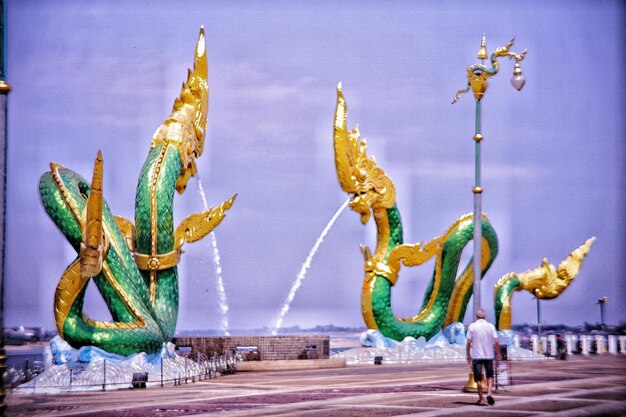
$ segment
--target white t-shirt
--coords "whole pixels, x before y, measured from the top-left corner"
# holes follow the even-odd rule
[[[494,339],[497,339],[497,335],[495,326],[484,319],[478,319],[478,320],[470,324],[467,331],[467,339],[472,341],[471,351],[470,353],[472,359],[494,359]]]

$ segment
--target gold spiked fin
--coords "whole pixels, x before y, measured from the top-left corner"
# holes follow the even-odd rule
[[[220,224],[226,215],[226,211],[231,208],[238,194],[236,192],[233,196],[222,203],[216,208],[210,208],[202,213],[196,213],[191,215],[184,219],[176,229],[175,234],[175,250],[180,249],[185,242],[194,242],[203,238]]]
[[[100,273],[102,268],[103,256],[105,250],[103,225],[102,216],[103,199],[102,195],[103,173],[103,163],[101,151],[99,149],[95,162],[91,186],[89,195],[86,206],[86,212],[79,257],[80,261],[80,275],[83,277],[93,277]]]

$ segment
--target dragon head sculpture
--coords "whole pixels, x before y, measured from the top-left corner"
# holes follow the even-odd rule
[[[369,219],[372,211],[391,208],[395,203],[395,187],[392,181],[387,175],[376,163],[374,157],[367,157],[367,144],[365,140],[361,140],[358,128],[348,131],[347,126],[347,107],[342,91],[342,86],[340,82],[337,87],[337,101],[334,126],[334,144],[336,169],[340,186],[344,191],[353,195],[349,204],[352,210],[360,214],[362,223],[366,224]]]
[[[566,258],[556,268],[545,259],[543,261],[541,266],[522,273],[518,274],[520,281],[520,290],[522,289],[532,293],[537,299],[553,299],[560,295],[570,284],[578,274],[583,260],[590,250],[596,238],[592,237],[574,251]]]
[[[182,86],[180,96],[175,100],[171,114],[155,132],[152,139],[151,148],[167,142],[178,148],[183,168],[176,182],[176,189],[181,194],[185,189],[189,178],[196,174],[197,170],[195,161],[203,152],[206,129],[208,106],[208,71],[204,30],[202,26],[194,55],[194,70],[188,70],[188,79]]]

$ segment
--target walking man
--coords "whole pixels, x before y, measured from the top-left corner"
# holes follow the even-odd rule
[[[477,385],[479,399],[476,405],[486,405],[483,395],[482,377],[482,372],[484,367],[487,381],[487,403],[492,406],[495,402],[492,393],[494,370],[493,362],[494,358],[494,349],[497,360],[501,360],[500,350],[498,342],[496,330],[494,325],[485,320],[486,314],[484,308],[478,308],[476,315],[477,320],[468,326],[467,335],[467,360],[472,366],[473,375]]]

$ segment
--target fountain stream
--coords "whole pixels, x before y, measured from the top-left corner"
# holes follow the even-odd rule
[[[214,232],[210,232],[211,241],[216,277],[216,282],[219,306],[220,318],[220,322],[222,330],[226,336],[230,336],[229,330],[228,313],[229,308],[226,294],[223,283],[221,262],[220,261],[220,256],[216,236]],[[201,198],[202,198],[205,211],[209,208],[200,177],[198,175],[198,186]]]
[[[293,284],[287,297],[284,302],[274,326],[272,330],[272,335],[276,335],[282,324],[283,319],[288,311],[293,300],[304,279],[313,259],[325,237],[337,219],[348,205],[350,199],[347,199],[339,208],[332,217],[321,233],[308,255],[299,272]]]

